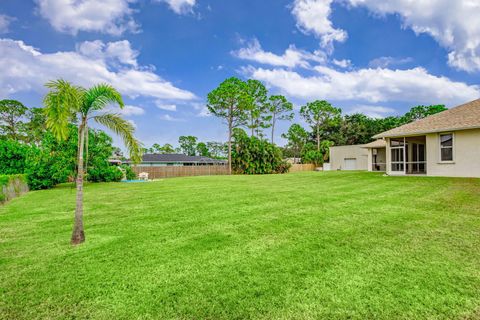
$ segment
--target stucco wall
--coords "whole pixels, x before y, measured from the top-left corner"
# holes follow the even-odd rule
[[[330,160],[331,170],[344,170],[345,164],[345,159],[356,159],[356,170],[368,170],[368,149],[362,147],[362,145],[352,145],[350,146],[336,146],[330,148]]]
[[[476,129],[472,130],[453,131],[454,137],[453,161],[450,163],[442,163],[440,160],[440,151],[439,134],[427,134],[426,137],[427,141],[426,145],[427,155],[427,174],[434,176],[472,177],[480,177],[480,129]]]
[[[454,131],[454,160],[451,162],[440,162],[440,145],[438,133],[426,134],[426,149],[427,175],[432,176],[470,177],[480,177],[480,129]],[[391,142],[387,138],[387,174],[396,174],[391,172],[391,154],[389,146]]]

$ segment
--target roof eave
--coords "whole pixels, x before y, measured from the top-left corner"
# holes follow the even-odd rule
[[[467,127],[447,128],[436,129],[434,130],[422,131],[407,133],[403,133],[387,134],[381,133],[374,136],[372,137],[377,139],[384,138],[406,137],[410,137],[414,136],[423,135],[431,133],[436,133],[454,131],[458,131],[476,129],[480,129],[480,126],[471,126]]]

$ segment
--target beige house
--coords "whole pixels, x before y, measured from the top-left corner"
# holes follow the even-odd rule
[[[330,147],[329,156],[329,170],[367,170],[368,166],[368,150],[361,145],[348,145],[344,146],[336,146]]]
[[[375,138],[384,140],[385,148],[385,161],[386,165],[384,169],[388,175],[406,175],[413,174],[433,176],[472,177],[480,177],[480,99],[473,101],[425,118],[376,135]],[[374,166],[378,159],[374,161],[374,153],[378,155],[382,153],[381,148],[377,148],[372,144],[381,143],[377,141],[367,145],[369,170],[381,169],[381,166]]]

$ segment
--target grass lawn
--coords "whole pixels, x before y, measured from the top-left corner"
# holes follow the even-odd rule
[[[480,179],[467,179],[412,177],[387,177],[374,173],[307,172],[295,174],[263,176],[221,176],[181,178],[138,184],[95,184],[86,186],[85,221],[87,242],[77,248],[69,245],[73,216],[75,190],[70,186],[28,193],[0,208],[0,319],[86,318],[101,319],[177,318],[182,319],[369,319],[480,319]]]

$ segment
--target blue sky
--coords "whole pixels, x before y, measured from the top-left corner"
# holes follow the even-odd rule
[[[179,135],[197,135],[202,141],[226,140],[225,128],[219,120],[208,115],[205,109],[205,96],[227,77],[254,78],[263,81],[272,94],[283,94],[298,107],[314,99],[326,99],[346,113],[361,112],[378,117],[399,114],[418,104],[444,104],[454,106],[480,97],[480,2],[468,0],[425,0],[413,2],[408,0],[222,0],[46,0],[24,1],[2,0],[0,5],[0,97],[19,99],[29,106],[40,106],[45,90],[42,84],[51,79],[64,78],[86,87],[97,82],[110,82],[121,91],[128,106],[124,111],[125,116],[136,124],[138,138],[147,145],[157,142],[175,144]],[[289,123],[283,123],[278,130],[277,139],[281,144],[280,134],[288,128]]]

